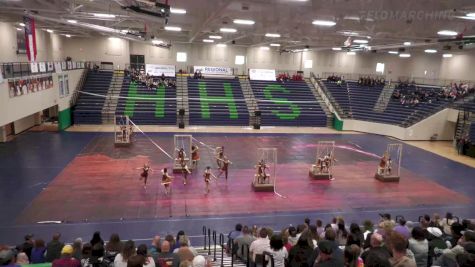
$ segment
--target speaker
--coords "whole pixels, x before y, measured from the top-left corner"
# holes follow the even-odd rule
[[[185,127],[185,126],[184,122],[180,122],[178,126],[179,126],[180,129],[184,129]]]
[[[179,115],[182,116],[186,115],[185,114],[185,110],[184,109],[180,109],[179,111]]]
[[[254,123],[253,126],[254,129],[260,129],[260,124],[258,123]]]
[[[400,48],[399,47],[398,52],[405,52],[405,48]]]
[[[259,110],[255,110],[254,113],[255,116],[261,116],[261,111]]]

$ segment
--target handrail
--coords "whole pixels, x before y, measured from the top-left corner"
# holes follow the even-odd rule
[[[80,79],[77,85],[72,97],[70,101],[70,105],[71,107],[75,105],[79,97],[80,92],[84,85],[88,75],[88,70],[86,69],[84,69]]]
[[[262,266],[266,266],[265,264],[265,260],[266,256],[269,258],[271,263],[270,267],[274,267],[275,263],[274,265],[274,260],[273,256],[270,252],[266,251],[265,251],[261,254],[263,255],[262,259],[263,263],[262,261]]]
[[[330,112],[334,114],[337,119],[341,121],[342,120],[339,114],[338,113],[338,106],[336,101],[333,97],[329,95],[327,91],[322,88],[323,87],[318,84],[318,79],[312,71],[310,74],[310,80],[313,85],[317,84],[319,89],[315,88],[317,91],[318,92],[320,91],[324,94],[322,95],[326,98],[321,97],[324,101],[329,103]],[[342,111],[341,109],[342,117],[344,114],[343,109]]]
[[[221,246],[221,265],[219,266],[224,267],[224,241],[225,237],[224,239],[224,234],[220,233],[219,237],[219,241]]]
[[[241,252],[244,256],[244,251],[246,251],[246,267],[250,267],[250,257],[249,253],[250,247],[248,244],[243,244],[241,250]],[[246,250],[243,249],[246,248]]]
[[[211,255],[211,231],[208,227],[207,231],[208,229],[207,234],[208,232],[208,255]]]
[[[228,248],[231,252],[231,267],[233,267],[234,263],[234,239],[229,237],[228,236],[228,240],[229,248]]]
[[[214,229],[213,231],[213,235],[214,249],[214,255],[213,260],[215,263],[217,259],[216,256],[216,249],[217,245],[216,247],[217,243],[216,245],[217,241],[216,243],[217,239],[217,233]]]
[[[207,241],[206,243],[207,234],[206,236],[207,231],[207,227],[205,226],[202,227],[202,231],[204,238],[204,246],[203,246],[206,251],[206,247]]]

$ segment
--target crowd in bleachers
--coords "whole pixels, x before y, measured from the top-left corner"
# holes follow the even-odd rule
[[[201,71],[199,70],[197,71],[195,71],[193,75],[193,79],[203,79],[203,76]]]
[[[365,76],[367,77],[360,77],[358,80],[358,85],[363,86],[384,86],[386,81],[385,80],[384,78],[373,78],[369,76]]]
[[[168,77],[167,77],[163,74],[159,77],[155,77],[150,75],[143,70],[131,69],[132,70],[125,69],[123,74],[127,77],[130,77],[131,81],[144,85],[151,90],[156,88],[160,86],[170,87],[171,88],[175,88],[176,86],[176,82],[175,80]]]
[[[389,214],[381,214],[381,220],[376,224],[368,220],[364,221],[362,226],[355,223],[346,224],[342,217],[336,217],[325,226],[321,220],[316,220],[314,225],[308,217],[300,224],[295,227],[291,225],[280,231],[275,231],[269,227],[245,226],[238,223],[228,236],[227,252],[244,261],[250,260],[252,266],[258,266],[262,260],[269,260],[266,254],[272,255],[275,267],[319,267],[323,266],[368,267],[408,267],[447,266],[462,267],[475,266],[475,224],[467,219],[460,221],[450,213],[443,218],[436,214],[432,216],[426,215],[420,217],[419,222],[409,222],[399,215],[394,221]],[[142,244],[138,245],[133,241],[121,241],[119,235],[112,234],[108,242],[104,241],[99,232],[95,233],[90,241],[85,243],[79,238],[74,241],[72,245],[65,245],[61,240],[61,234],[53,235],[52,240],[46,244],[41,238],[35,239],[33,235],[26,235],[22,244],[13,249],[7,246],[0,246],[0,265],[13,267],[30,263],[39,263],[52,262],[52,267],[200,267],[211,266],[204,257],[199,254],[183,231],[179,231],[176,237],[167,234],[163,240],[159,235],[154,237],[150,245]]]
[[[292,76],[288,73],[279,73],[276,78],[277,81],[282,83],[290,81],[303,81],[303,77],[302,74],[298,73],[292,75]]]

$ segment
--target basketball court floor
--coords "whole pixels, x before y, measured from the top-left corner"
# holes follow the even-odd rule
[[[80,126],[61,133],[41,132],[26,132],[11,142],[0,145],[0,231],[1,243],[16,244],[25,233],[32,233],[47,240],[53,232],[62,232],[66,241],[78,237],[89,238],[93,231],[100,230],[106,238],[113,232],[120,233],[122,239],[148,239],[157,234],[164,235],[182,230],[192,237],[199,237],[203,226],[208,226],[220,232],[228,232],[236,222],[279,229],[287,225],[301,223],[305,217],[327,221],[338,214],[344,216],[347,222],[361,222],[365,219],[377,220],[379,212],[388,212],[394,215],[403,215],[409,220],[418,220],[418,215],[451,212],[460,217],[474,217],[475,175],[474,160],[456,155],[448,142],[404,142],[400,183],[383,183],[373,178],[379,159],[388,144],[401,142],[383,136],[354,133],[339,133],[329,129],[301,128],[270,128],[257,130],[224,127],[187,128],[178,133],[188,132],[199,142],[201,159],[198,169],[189,176],[187,185],[183,185],[181,174],[175,174],[171,196],[166,196],[160,182],[162,168],[173,166],[170,159],[141,134],[137,134],[135,143],[129,147],[114,148],[113,131],[105,126],[92,127]],[[258,148],[277,148],[276,187],[277,194],[270,192],[254,192],[250,186],[254,175]],[[334,180],[313,180],[308,177],[308,169],[315,161],[317,141],[336,141],[335,154]],[[222,176],[211,184],[211,192],[206,195],[202,173],[206,165],[216,169],[216,161],[210,147],[223,146],[232,163],[228,180]],[[173,137],[177,132],[176,128],[143,127],[154,142],[170,153],[174,150]],[[152,170],[146,190],[139,179],[141,166],[146,162],[150,162]]]

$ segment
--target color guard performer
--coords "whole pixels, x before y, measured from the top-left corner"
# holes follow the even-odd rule
[[[206,187],[206,193],[207,195],[210,191],[209,186],[210,181],[211,183],[211,178],[217,179],[217,178],[211,171],[211,167],[209,166],[207,166],[204,173],[203,178],[204,176],[204,180]]]
[[[228,175],[229,165],[233,163],[226,157],[228,156],[223,156],[223,158],[221,161],[220,159],[221,163],[220,173],[218,175],[219,178],[224,172],[226,181],[227,181],[228,177]]]
[[[186,154],[183,148],[181,148],[178,150],[177,159],[178,163],[182,166],[185,161]]]
[[[217,147],[215,150],[216,156],[216,160],[218,168],[219,169],[223,168],[222,167],[222,161],[224,158],[224,146],[220,146],[222,147]]]
[[[143,180],[144,184],[144,189],[146,189],[147,183],[149,172],[153,171],[152,170],[150,167],[149,163],[145,163],[143,166],[143,167],[136,168],[136,169],[142,170],[139,180]]]
[[[182,171],[183,177],[183,183],[185,186],[187,182],[187,178],[188,174],[191,174],[191,172],[188,167],[188,166],[185,161],[182,161],[181,164]]]
[[[173,177],[168,175],[167,167],[162,170],[162,179],[161,183],[164,187],[165,189],[165,194],[168,195],[171,191],[171,185]]]
[[[192,167],[193,169],[197,168],[198,164],[199,159],[200,161],[200,155],[199,157],[198,150],[199,150],[198,146],[194,145],[193,144],[191,148],[192,162]]]
[[[378,167],[377,174],[382,175],[386,175],[387,169],[389,164],[388,164],[391,160],[389,156],[389,153],[386,151],[383,155],[381,159]]]
[[[257,175],[257,181],[259,184],[263,184],[267,182],[265,181],[268,180],[269,176],[266,172],[266,169],[268,169],[268,167],[264,160],[262,158],[255,167],[257,168],[257,172],[256,177]]]

